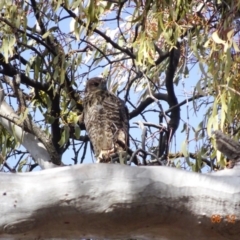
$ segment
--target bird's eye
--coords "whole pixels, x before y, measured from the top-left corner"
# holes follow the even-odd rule
[[[95,81],[94,86],[98,86],[100,84],[96,82]]]

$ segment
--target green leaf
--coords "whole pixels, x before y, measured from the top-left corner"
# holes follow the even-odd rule
[[[18,164],[17,172],[22,172],[23,168],[26,164],[27,163],[27,159],[23,159],[25,160],[20,161],[19,166]]]
[[[187,141],[183,141],[182,143],[181,150],[184,156],[185,157],[189,157],[188,146],[188,145]]]
[[[79,139],[80,138],[81,130],[79,126],[77,125],[75,125],[75,130],[74,134],[77,139]],[[78,119],[77,118],[77,120],[78,120]]]
[[[58,143],[60,146],[61,147],[68,141],[69,137],[69,130],[70,130],[68,126],[65,125],[63,128],[63,132],[62,132],[60,141]]]
[[[44,39],[48,37],[51,32],[49,31],[48,31],[41,37]]]

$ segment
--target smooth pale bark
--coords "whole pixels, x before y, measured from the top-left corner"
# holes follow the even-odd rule
[[[99,239],[126,239],[131,237],[139,239],[190,240],[194,239],[201,240],[220,240],[239,239],[240,229],[240,175],[238,166],[232,170],[225,170],[218,174],[198,174],[167,167],[133,167],[116,164],[85,164],[74,166],[50,169],[37,172],[14,174],[0,173],[0,239],[47,239],[51,238],[74,239],[88,238]],[[221,219],[220,223],[212,223],[217,219]]]
[[[7,103],[3,98],[3,91],[0,85],[0,124],[11,134],[28,150],[35,161],[42,169],[46,169],[56,167],[58,166],[54,164],[50,162],[49,163],[50,156],[45,147],[37,138],[37,137],[32,134],[25,131],[20,127],[8,120],[9,119],[19,120],[18,116],[14,111]]]

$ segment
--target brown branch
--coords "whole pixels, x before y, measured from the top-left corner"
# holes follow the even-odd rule
[[[180,108],[178,105],[178,101],[174,91],[173,80],[175,72],[177,68],[180,56],[180,45],[178,42],[177,47],[177,49],[173,48],[172,49],[170,53],[170,55],[169,64],[167,69],[165,83],[166,81],[166,87],[168,95],[168,103],[170,108],[174,106],[177,106],[173,109],[171,111],[169,124],[169,128],[173,129],[172,130],[172,132],[171,136],[173,135],[177,129],[179,125],[180,117]],[[171,137],[170,137],[169,142],[171,139]]]
[[[14,118],[10,117],[6,114],[1,114],[2,117],[6,119],[23,128],[23,130],[35,135],[43,144],[46,148],[48,152],[51,157],[51,161],[55,164],[57,165],[61,165],[61,156],[56,150],[52,142],[42,129],[41,129],[33,122],[29,116],[28,115],[25,119],[21,119],[21,117],[17,118]],[[5,82],[6,82],[11,86],[15,93],[19,102],[21,110],[20,108],[21,113],[25,113],[24,112],[26,108],[26,105],[23,92],[20,90],[19,86],[20,82],[18,84],[15,79],[11,82],[5,75]],[[21,80],[19,75],[18,78]]]
[[[153,101],[155,100],[150,97],[147,98],[139,104],[139,106],[129,114],[130,118],[131,119],[137,116],[147,107],[152,103],[155,102]],[[166,94],[160,93],[157,93],[153,94],[154,97],[159,100],[163,100],[167,102],[168,100],[168,95]]]
[[[170,112],[176,108],[180,107],[187,103],[200,98],[203,97],[205,97],[205,95],[198,94],[194,96],[182,101],[181,103],[177,104],[176,105],[171,107],[167,110],[165,112],[166,114]]]
[[[152,127],[165,131],[167,130],[165,126],[161,124],[158,125],[153,123],[147,122],[140,122],[144,125],[150,127]],[[133,122],[133,124],[140,124],[137,122]]]
[[[50,86],[50,85],[46,83],[41,83],[33,80],[28,77],[24,74],[20,72],[17,71],[10,63],[6,63],[3,55],[0,52],[0,65],[4,68],[0,70],[0,74],[1,73],[8,76],[13,77],[18,74],[19,74],[21,78],[21,82],[36,89],[45,91],[46,93]]]
[[[168,156],[170,160],[178,158],[182,158],[185,157],[183,153],[179,152],[177,153],[169,153]],[[212,161],[207,159],[203,157],[201,157],[201,160],[205,163],[210,167],[214,169],[218,169],[219,168],[215,165],[214,165]],[[189,153],[189,157],[196,160],[197,158],[197,153]]]
[[[41,40],[37,37],[36,37],[33,35],[28,33],[21,29],[17,28],[6,19],[2,17],[0,17],[0,21],[4,22],[13,29],[13,32],[16,31],[20,33],[25,34],[32,39],[33,39],[37,42],[44,46],[47,50],[48,49],[49,52],[53,52],[52,51],[51,47],[46,44],[45,43],[45,42]]]
[[[114,48],[119,50],[124,53],[125,53],[131,57],[132,59],[136,59],[136,56],[128,49],[120,47],[117,43],[115,43],[112,39],[102,32],[96,28],[93,29],[91,26],[88,26],[88,30],[90,30],[96,33],[102,37],[102,38],[106,40],[106,42],[111,44]],[[72,17],[76,19],[80,25],[86,27],[87,25],[73,12],[65,7],[63,3],[62,5],[63,9]]]

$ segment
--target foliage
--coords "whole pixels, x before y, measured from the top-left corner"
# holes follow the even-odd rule
[[[85,135],[84,126],[81,122],[82,104],[84,84],[87,79],[100,74],[108,79],[108,86],[110,90],[124,99],[129,109],[131,119],[137,117],[143,119],[137,124],[147,131],[147,136],[141,137],[141,130],[134,129],[134,124],[131,120],[132,137],[131,146],[132,151],[142,150],[142,164],[166,164],[166,160],[179,167],[200,171],[207,165],[211,169],[225,165],[224,157],[215,151],[216,147],[213,138],[209,138],[214,130],[220,129],[224,132],[233,135],[235,139],[239,139],[239,115],[238,100],[240,95],[239,68],[239,1],[213,1],[167,0],[159,1],[147,0],[143,1],[109,0],[104,1],[96,0],[46,0],[2,0],[0,4],[1,13],[0,20],[0,66],[1,80],[8,104],[12,106],[23,122],[30,118],[45,135],[39,139],[49,138],[60,159],[65,152],[71,155],[74,164],[82,163],[86,157],[89,158],[90,146]],[[0,165],[2,171],[32,170],[36,165],[33,160],[29,160],[28,151],[20,147],[15,138],[1,127],[1,150]],[[183,137],[178,128],[181,119]],[[180,91],[184,91],[184,99],[179,97]],[[16,83],[16,76],[20,76],[20,83]],[[195,124],[191,121],[190,115],[196,120]],[[26,125],[24,131],[32,131]],[[187,92],[191,85],[195,88]],[[200,69],[200,75],[195,73]]]

